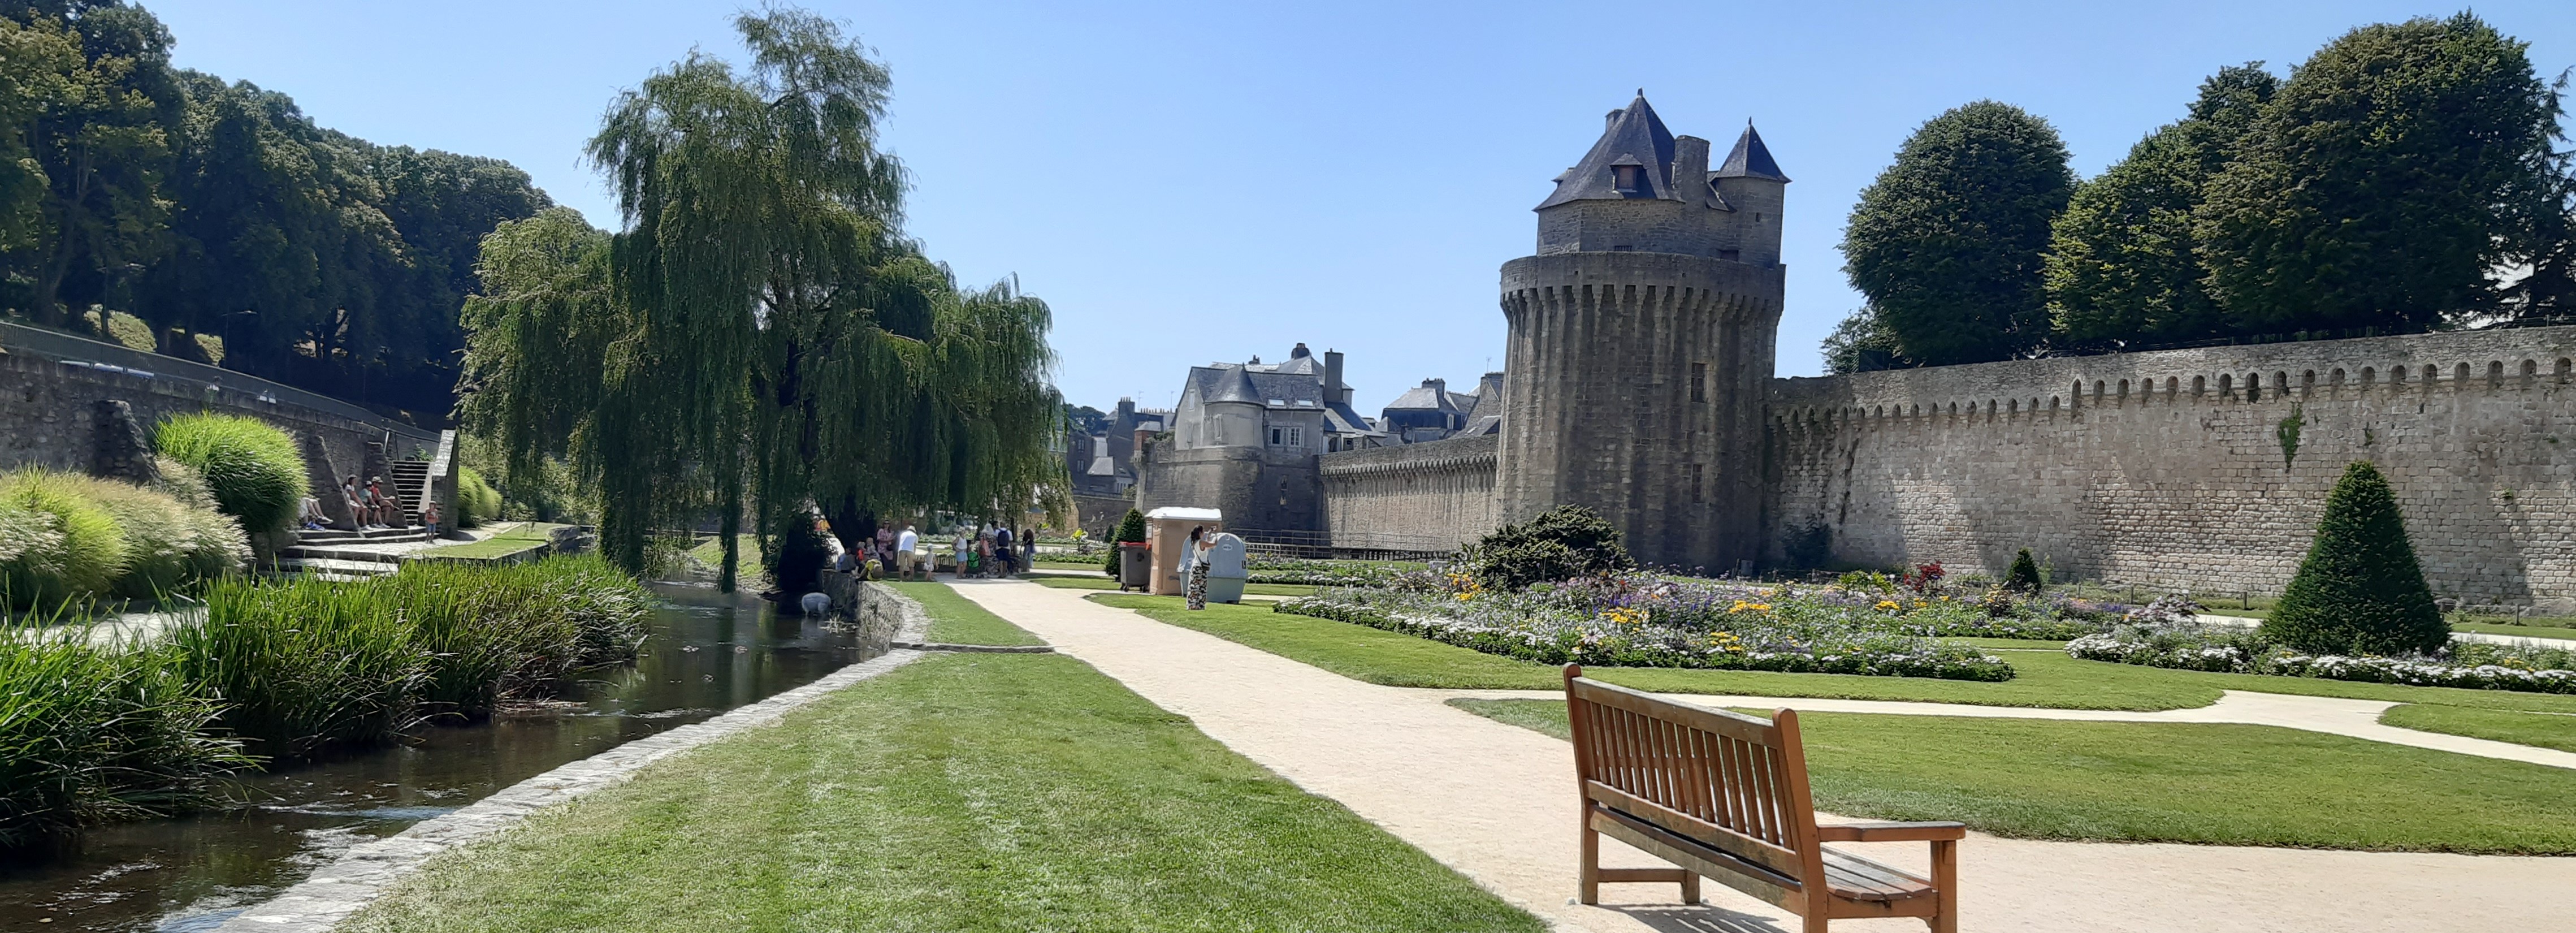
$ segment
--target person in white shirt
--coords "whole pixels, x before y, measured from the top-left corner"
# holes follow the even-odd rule
[[[896,542],[896,560],[900,578],[906,580],[912,579],[912,575],[921,562],[920,557],[916,552],[919,544],[919,538],[912,525],[906,523]]]

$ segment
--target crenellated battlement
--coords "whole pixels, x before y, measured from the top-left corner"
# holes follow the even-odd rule
[[[2347,462],[2371,460],[2390,478],[2429,581],[2444,594],[2519,605],[2576,595],[2576,373],[2576,327],[2548,327],[2152,352],[1774,380],[1766,416],[1768,525],[1774,561],[1824,550],[1834,561],[1883,566],[1930,560],[1999,572],[2023,546],[2054,562],[2062,574],[2226,594],[2278,592],[2304,555],[2326,495]]]
[[[2085,409],[2340,399],[2444,391],[2496,391],[2563,386],[2576,378],[2576,327],[2544,327],[2210,348],[2046,359],[1773,380],[1767,417],[1773,426],[1795,431],[1887,419],[1926,419],[1955,425],[2031,418],[2073,418]]]

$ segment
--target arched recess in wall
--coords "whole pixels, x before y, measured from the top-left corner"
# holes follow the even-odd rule
[[[2199,397],[2204,395],[2206,391],[2206,376],[2196,375],[2192,382],[2192,391],[2195,397]]]

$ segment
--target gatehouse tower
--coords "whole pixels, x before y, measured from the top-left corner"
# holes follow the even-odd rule
[[[1785,268],[1779,263],[1786,177],[1749,123],[1722,164],[1711,170],[1708,140],[1671,134],[1639,91],[1628,106],[1608,113],[1603,135],[1539,206],[1536,254],[1509,261],[1501,269],[1501,305],[1509,326],[1504,409],[1497,461],[1497,518],[1514,523],[1563,503],[1593,507],[1621,530],[1632,553],[1646,563],[1721,572],[1763,556],[1764,405],[1773,375],[1775,334],[1782,308]]]

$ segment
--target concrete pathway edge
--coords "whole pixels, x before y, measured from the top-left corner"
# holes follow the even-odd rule
[[[325,933],[370,903],[435,855],[514,827],[538,811],[621,783],[647,765],[748,730],[777,723],[787,714],[841,689],[895,670],[927,655],[919,650],[896,649],[870,660],[842,668],[819,679],[707,720],[627,743],[514,784],[453,813],[418,823],[395,835],[356,846],[274,898],[252,906],[215,928],[216,933]],[[900,619],[894,639],[918,643],[926,637],[928,617],[919,603],[886,586],[867,586],[863,600],[891,602]]]

